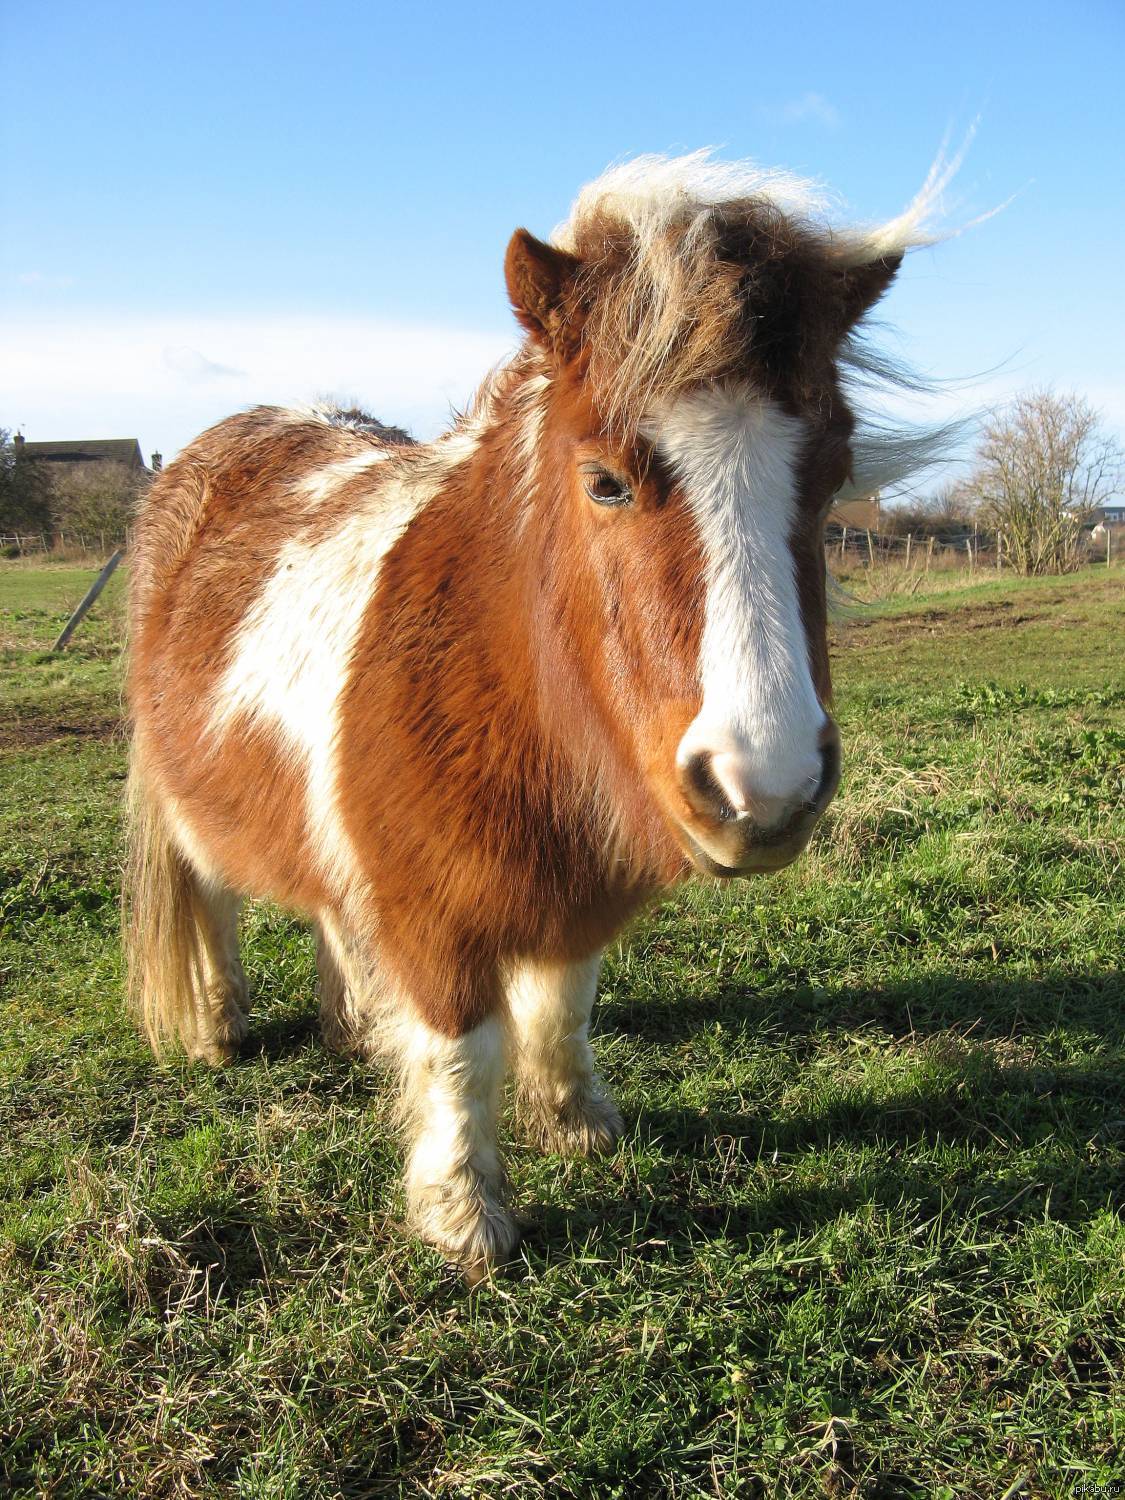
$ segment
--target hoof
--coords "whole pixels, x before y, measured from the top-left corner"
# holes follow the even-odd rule
[[[382,1055],[374,1029],[365,1031],[341,1021],[337,1016],[329,1017],[322,1015],[320,1022],[320,1034],[323,1043],[328,1050],[339,1056],[369,1063],[378,1062]]]
[[[248,1017],[235,1005],[227,1005],[221,1015],[212,1024],[208,1032],[197,1034],[186,1047],[189,1061],[201,1061],[212,1067],[228,1067],[236,1058],[249,1030]]]
[[[620,1142],[624,1129],[622,1117],[612,1098],[600,1091],[586,1091],[555,1109],[541,1099],[532,1102],[526,1113],[532,1134],[544,1150],[563,1156],[574,1157],[612,1153]]]
[[[457,1180],[410,1193],[410,1221],[418,1236],[460,1270],[468,1285],[476,1286],[512,1260],[522,1238],[519,1226],[503,1204],[497,1191],[486,1187],[480,1179],[473,1181]]]

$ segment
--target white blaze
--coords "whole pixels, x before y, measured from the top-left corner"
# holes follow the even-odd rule
[[[700,529],[705,559],[706,604],[700,666],[703,706],[688,730],[680,751],[681,763],[696,751],[711,752],[713,771],[736,809],[746,808],[744,789],[748,781],[756,799],[788,800],[809,794],[820,781],[821,767],[818,739],[826,718],[812,681],[789,540],[796,511],[796,467],[807,432],[804,423],[742,385],[693,391],[654,415],[647,430],[683,487]]]

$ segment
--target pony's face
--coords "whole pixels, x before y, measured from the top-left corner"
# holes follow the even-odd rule
[[[682,848],[698,869],[719,877],[778,869],[799,855],[837,786],[840,742],[827,707],[830,694],[822,539],[823,513],[846,471],[850,420],[841,408],[831,426],[792,414],[744,382],[696,388],[648,414],[632,439],[615,439],[606,431],[579,373],[571,369],[553,380],[542,429],[545,472],[551,476],[558,552],[567,633],[607,731],[623,757],[643,776]]]
[[[696,217],[694,229],[669,221],[657,233],[640,212],[634,224],[595,214],[579,231],[573,254],[516,231],[506,263],[509,294],[549,369],[538,428],[539,496],[553,512],[552,614],[599,710],[606,739],[645,781],[682,849],[699,869],[722,877],[778,869],[799,855],[838,786],[840,741],[830,714],[822,522],[832,497],[849,475],[852,417],[838,386],[834,356],[840,340],[889,283],[898,259],[855,265],[775,216],[743,203],[740,217]]]

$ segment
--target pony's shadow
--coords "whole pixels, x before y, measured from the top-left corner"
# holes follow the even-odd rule
[[[250,1033],[243,1047],[243,1055],[247,1057],[261,1056],[271,1062],[277,1062],[314,1044],[322,1047],[318,1017],[315,1012],[286,1012],[280,1015],[269,1015],[262,1019],[252,1017]]]
[[[533,1265],[590,1238],[674,1261],[691,1255],[701,1239],[740,1242],[781,1230],[807,1232],[864,1203],[899,1212],[908,1204],[921,1221],[950,1206],[1006,1224],[1041,1218],[1049,1202],[1052,1218],[1079,1222],[1109,1204],[1125,1204],[1125,976],[1113,972],[1079,977],[1049,974],[1036,980],[972,983],[947,977],[875,991],[843,992],[827,1010],[820,995],[788,1010],[772,1003],[764,1020],[779,1039],[814,1042],[869,1026],[888,1036],[935,1047],[943,1061],[940,1078],[878,1101],[856,1092],[798,1114],[781,1115],[764,1105],[732,1111],[718,1099],[705,1110],[642,1105],[633,1120],[633,1139],[655,1168],[642,1195],[607,1194],[603,1175],[589,1190],[576,1181],[569,1206],[537,1204],[527,1242]],[[608,1006],[601,1029],[607,1036],[654,1033],[663,1041],[691,1038],[701,1025],[720,1022],[727,1032],[753,1033],[762,1002],[728,987],[675,1003]],[[1041,1066],[1025,1059],[1034,1049],[988,1046],[1016,1035],[1024,1041],[1068,1023],[1099,1035],[1102,1044],[1096,1064]],[[756,1166],[759,1187],[750,1202],[731,1202],[727,1178],[694,1169],[719,1157]],[[795,1181],[803,1158],[831,1146],[855,1163],[839,1181]],[[980,1170],[951,1170],[937,1146],[980,1148]],[[1014,1174],[989,1165],[983,1150],[998,1143],[1019,1152],[1024,1169]]]
[[[626,994],[598,1003],[598,1031],[647,1037],[660,1041],[688,1041],[704,1026],[718,1024],[732,1032],[750,1033],[766,1028],[788,1041],[803,1036],[826,1037],[875,1025],[895,1038],[924,1037],[947,1031],[989,1036],[1034,1035],[1037,1029],[1075,1023],[1119,1045],[1125,1044],[1125,973],[1113,970],[1084,975],[1050,970],[1028,979],[971,981],[952,975],[929,975],[913,983],[823,990],[807,984],[797,986],[783,1001],[762,997],[746,985],[723,983],[688,994],[633,1002]]]

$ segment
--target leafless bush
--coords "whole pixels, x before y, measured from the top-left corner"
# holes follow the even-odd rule
[[[973,526],[979,509],[979,497],[970,478],[959,478],[947,482],[930,496],[915,496],[887,508],[883,512],[881,529],[890,536],[941,536]]]
[[[114,542],[123,541],[147,477],[123,464],[98,462],[69,465],[52,478],[52,515],[55,532],[101,535]]]
[[[1083,531],[1098,508],[1120,493],[1125,472],[1122,450],[1102,428],[1098,414],[1082,396],[1035,389],[1017,397],[1010,406],[995,415],[984,430],[973,486],[980,496],[982,521],[1003,534],[1008,559],[1020,574],[1038,574],[1071,571],[1083,561]]]

